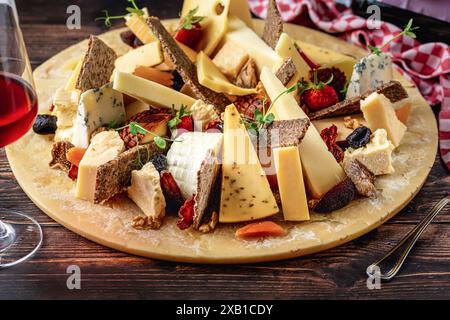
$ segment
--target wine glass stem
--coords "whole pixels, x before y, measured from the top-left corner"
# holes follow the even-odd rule
[[[0,220],[0,240],[8,236],[8,229],[7,229],[5,224]]]

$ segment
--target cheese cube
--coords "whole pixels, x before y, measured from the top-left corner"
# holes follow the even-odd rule
[[[157,107],[161,107],[179,110],[181,106],[190,107],[194,104],[196,100],[175,90],[159,84],[155,82],[144,79],[131,74],[118,71],[119,72],[115,72],[113,87],[114,89],[150,105]]]
[[[222,173],[222,186],[219,221],[228,223],[248,221],[267,217],[277,213],[279,210],[269,184],[249,135],[239,113],[234,105],[230,105],[225,109],[224,124],[224,139]]]
[[[355,64],[351,78],[348,87],[346,97],[347,99],[352,97],[359,96],[370,91],[373,91],[382,85],[389,82],[393,79],[392,67],[392,63],[390,55],[382,52],[380,55],[372,54],[362,58],[359,62]]]
[[[388,139],[392,142],[395,147],[398,147],[407,129],[405,125],[398,119],[392,104],[384,95],[374,92],[365,99],[361,101],[361,109],[363,112],[364,117],[369,127],[373,131],[380,129],[386,129]]]
[[[253,94],[257,92],[256,89],[248,89],[239,87],[231,83],[221,72],[214,64],[208,56],[204,52],[200,52],[197,57],[197,70],[198,80],[200,84],[216,92],[221,93],[225,93],[230,95],[234,95],[241,96]]]
[[[163,52],[159,41],[153,41],[153,42],[137,48],[128,52],[122,56],[116,59],[115,64],[116,70],[129,73],[133,73],[135,69],[139,66],[144,66],[151,67],[159,64],[163,62],[164,58]]]
[[[340,182],[345,178],[345,173],[334,157],[329,151],[319,132],[312,126],[310,126],[304,138],[299,146],[301,160],[307,188],[311,196],[315,199],[319,199],[328,191]],[[286,89],[277,77],[268,68],[264,68],[261,74],[260,79],[271,100],[276,101],[269,112],[273,113],[276,120],[290,120],[294,119],[307,118],[307,116],[300,107],[292,94],[282,94]]]
[[[133,202],[142,210],[145,215],[152,218],[156,222],[160,222],[165,215],[165,209],[166,205],[165,198],[162,191],[160,183],[160,177],[159,173],[151,162],[149,162],[143,166],[141,170],[132,170],[131,185],[128,189],[128,195]]]
[[[126,117],[122,94],[116,90],[112,89],[110,84],[108,84],[99,89],[92,89],[85,92],[81,95],[74,127],[74,134],[72,142],[76,147],[88,148],[92,132],[98,128],[107,125],[121,126],[125,121],[125,117]]]
[[[86,200],[93,202],[96,188],[96,178],[97,168],[118,156],[121,153],[125,150],[124,142],[116,131],[104,131],[94,136],[91,143],[85,153],[80,163],[78,170],[78,175],[76,189],[76,198]]]
[[[404,99],[403,99],[394,103],[393,102],[393,107],[397,116],[397,117],[402,123],[406,125],[407,122],[411,111],[412,105],[411,98],[409,97]]]
[[[279,190],[281,199],[283,216],[286,221],[304,221],[310,219],[307,199],[302,170],[299,152],[298,148],[294,146],[289,147],[277,148],[273,150]]]
[[[215,120],[219,119],[219,115],[217,114],[213,105],[207,104],[201,100],[197,100],[192,107],[188,110],[191,114],[194,124],[194,131],[204,131],[209,123]]]
[[[364,147],[356,149],[348,148],[345,152],[344,162],[350,159],[356,159],[369,169],[374,175],[380,175],[393,173],[394,169],[392,165],[392,152],[394,148],[393,144],[388,140],[386,130],[382,129],[377,129],[371,137],[371,141]]]
[[[226,42],[216,55],[213,60],[214,64],[218,67],[223,74],[232,79],[235,79],[238,75],[242,68],[248,60],[249,56],[246,50],[231,42]]]

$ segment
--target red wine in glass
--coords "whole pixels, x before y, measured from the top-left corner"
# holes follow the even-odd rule
[[[38,107],[37,99],[33,89],[27,82],[20,77],[12,73],[0,72],[0,147],[3,147],[14,142],[24,135],[31,127],[35,119],[37,113]]]
[[[34,88],[34,84],[30,64],[20,28],[17,11],[14,0],[0,0],[0,148],[15,142],[29,131],[34,121],[38,110],[38,103]],[[41,246],[43,237],[42,229],[35,219],[27,215],[8,209],[0,209],[0,269],[16,265],[30,258]]]

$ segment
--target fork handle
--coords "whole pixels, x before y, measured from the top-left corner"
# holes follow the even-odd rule
[[[413,229],[391,250],[382,258],[368,267],[366,272],[369,277],[374,275],[374,272],[378,266],[380,274],[381,279],[389,281],[398,273],[409,253],[421,235],[430,223],[436,216],[450,201],[450,197],[448,195],[447,197],[439,201],[414,229]]]

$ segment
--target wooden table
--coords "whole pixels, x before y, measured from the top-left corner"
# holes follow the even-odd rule
[[[0,149],[0,206],[28,213],[34,217],[42,224],[44,231],[44,245],[32,259],[16,267],[0,271],[0,299],[32,298],[59,299],[77,298],[84,299],[104,298],[121,299],[143,298],[148,299],[209,299],[301,299],[324,298],[450,298],[450,208],[446,208],[429,227],[416,246],[403,269],[393,282],[383,283],[380,290],[369,290],[366,285],[365,268],[392,247],[422,218],[430,207],[450,191],[450,177],[438,156],[425,186],[412,202],[393,219],[376,230],[346,245],[312,256],[284,261],[251,265],[217,266],[181,264],[150,260],[121,253],[93,243],[67,230],[50,219],[31,202],[18,185],[9,167],[4,150]],[[87,37],[91,33],[100,33],[106,29],[93,21],[101,9],[109,8],[111,13],[121,13],[120,4],[126,5],[126,1],[108,0],[96,1],[95,9],[88,6],[93,1],[78,1],[82,10],[82,29],[70,31],[65,28],[66,7],[74,1],[17,0],[22,27],[32,63],[35,67],[65,47]],[[163,18],[175,17],[179,10],[182,0],[172,1],[147,1],[153,12]],[[81,268],[82,290],[68,290],[65,284],[69,275],[66,271],[69,265],[77,265]]]

